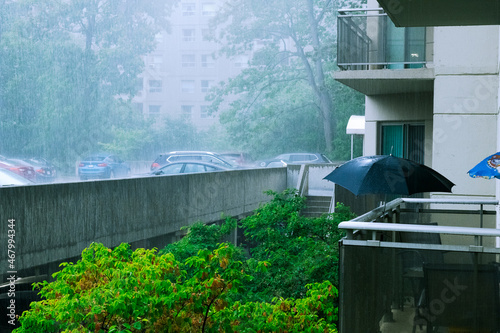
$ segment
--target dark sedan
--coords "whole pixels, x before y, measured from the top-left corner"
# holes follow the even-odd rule
[[[151,171],[155,170],[163,166],[176,161],[182,161],[186,160],[201,161],[215,164],[230,168],[234,166],[228,161],[218,154],[210,152],[204,151],[174,151],[168,153],[160,154],[151,165]]]
[[[324,154],[318,153],[288,153],[279,155],[272,159],[262,161],[257,164],[262,167],[278,166],[280,161],[285,164],[311,164],[332,163]]]
[[[119,177],[125,177],[130,175],[130,166],[118,157],[118,156],[110,154],[94,154],[84,159],[79,163],[78,170],[78,175],[81,180],[94,179],[105,179]]]
[[[212,172],[217,171],[232,170],[233,168],[228,167],[218,164],[200,161],[193,161],[190,160],[186,161],[178,161],[170,163],[150,173],[153,175],[165,175],[186,174],[191,173]]]

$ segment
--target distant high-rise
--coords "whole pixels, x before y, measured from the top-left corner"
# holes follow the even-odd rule
[[[164,32],[157,36],[158,47],[155,51],[144,57],[146,67],[140,78],[140,93],[133,100],[146,117],[154,117],[159,125],[163,124],[166,118],[174,119],[183,118],[193,123],[198,129],[203,130],[207,129],[219,120],[217,115],[209,115],[207,111],[209,103],[204,99],[210,88],[221,81],[238,74],[248,64],[248,57],[242,57],[232,60],[218,56],[219,43],[208,41],[207,37],[214,33],[209,26],[209,21],[216,13],[223,0],[182,0],[175,8],[170,20],[172,29],[170,33]]]

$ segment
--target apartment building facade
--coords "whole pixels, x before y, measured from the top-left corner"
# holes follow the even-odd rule
[[[498,1],[493,1],[484,6],[465,1],[441,1],[438,7],[434,2],[409,0],[369,0],[366,8],[362,10],[344,10],[339,13],[338,30],[338,65],[341,70],[335,74],[335,79],[366,95],[365,109],[366,125],[364,145],[364,154],[393,154],[415,160],[434,168],[454,182],[452,197],[471,197],[484,198],[499,197],[496,180],[472,179],[466,172],[484,158],[500,150],[498,117],[499,61],[499,40]],[[443,197],[435,192],[432,197]]]
[[[450,193],[430,193],[430,200],[410,198],[407,203],[385,208],[379,221],[399,223],[371,223],[380,211],[375,210],[361,217],[360,223],[344,222],[339,227],[351,230],[341,245],[340,309],[339,332],[498,332],[500,328],[498,286],[500,239],[499,235],[500,223],[498,204],[500,189],[499,180],[470,178],[467,172],[484,158],[500,150],[499,95],[500,0],[478,2],[463,0],[369,0],[365,9],[340,11],[338,21],[338,65],[341,70],[335,74],[335,79],[365,94],[365,126],[364,155],[393,153],[425,164],[440,172],[456,184]],[[450,287],[449,281],[460,282],[461,292]],[[482,206],[487,206],[491,215],[483,217]]]
[[[148,118],[154,118],[158,126],[162,125],[166,119],[177,119],[182,118],[192,123],[200,130],[207,130],[218,121],[217,115],[211,115],[208,111],[209,102],[204,99],[211,87],[228,78],[238,74],[248,64],[248,57],[242,56],[234,59],[218,56],[219,44],[209,40],[209,36],[214,34],[209,25],[210,18],[212,20],[223,0],[182,0],[177,4],[171,17],[171,31],[162,33],[157,36],[158,45],[155,51],[144,57],[145,70],[140,77],[140,94],[133,99],[139,110]]]

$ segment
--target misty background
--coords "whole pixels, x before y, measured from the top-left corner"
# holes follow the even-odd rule
[[[104,151],[116,153],[128,161],[153,161],[157,154],[174,150],[206,150],[220,152],[232,151],[249,153],[255,159],[269,158],[285,152],[320,152],[335,160],[348,160],[351,153],[351,138],[345,132],[349,116],[364,114],[364,96],[333,80],[331,72],[336,71],[336,17],[338,8],[358,8],[363,1],[295,0],[202,0],[113,0],[45,1],[25,0],[3,1],[0,5],[0,154],[9,157],[43,157],[53,162],[63,173],[74,174],[75,162],[91,152]],[[358,137],[355,141],[355,156],[361,155],[362,143]]]

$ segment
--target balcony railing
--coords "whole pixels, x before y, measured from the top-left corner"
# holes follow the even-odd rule
[[[418,27],[406,28],[397,28],[381,9],[348,9],[339,11],[338,20],[337,58],[339,67],[343,70],[387,69],[420,68],[426,64],[426,51],[425,28]]]
[[[500,272],[500,248],[496,246],[500,230],[495,228],[495,211],[484,208],[498,206],[497,200],[472,201],[466,200],[397,199],[354,220],[340,223],[339,228],[346,230],[347,235],[340,243],[340,332],[380,332],[384,333],[419,332],[500,332],[500,298],[499,294]]]

